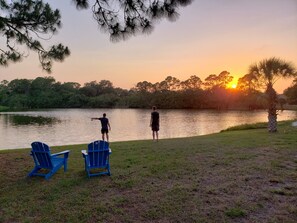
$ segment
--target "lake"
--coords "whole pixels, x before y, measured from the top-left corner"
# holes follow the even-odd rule
[[[47,110],[20,112],[0,112],[0,149],[29,148],[32,141],[41,141],[46,143],[51,146],[88,143],[95,140],[101,139],[100,124],[98,120],[91,121],[91,117],[101,117],[104,112],[106,113],[111,125],[110,141],[122,141],[148,139],[152,139],[150,125],[150,109],[53,109]],[[263,122],[267,122],[267,112],[263,110],[259,111],[227,111],[205,110],[164,109],[159,111],[160,115],[160,127],[159,138],[171,138],[195,136],[215,133],[232,126],[249,123]],[[279,113],[278,120],[282,120],[297,119],[297,111],[284,111]]]

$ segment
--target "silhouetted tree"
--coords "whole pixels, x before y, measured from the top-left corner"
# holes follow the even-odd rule
[[[97,83],[96,81],[92,81],[87,83],[86,84],[85,82],[84,87],[83,86],[80,90],[82,93],[83,94],[88,97],[94,97],[98,95],[97,92]]]
[[[257,76],[254,74],[247,74],[242,77],[238,79],[237,86],[238,89],[243,91],[248,95],[258,91],[262,89],[260,88],[263,88],[263,83],[259,81],[258,80]]]
[[[166,90],[174,91],[179,90],[180,86],[180,80],[176,78],[171,76],[167,76],[164,81],[165,87],[166,85]]]
[[[15,79],[10,82],[9,82],[7,86],[8,86],[9,91],[13,94],[23,94],[28,95],[30,91],[31,85],[31,81],[27,79]]]
[[[88,82],[90,83],[85,83],[84,87],[80,90],[87,96],[92,97],[98,96],[102,94],[110,93],[114,90],[113,85],[109,80],[101,80],[100,82],[94,81]]]
[[[263,88],[263,82],[258,81],[258,77],[254,74],[247,74],[242,77],[238,79],[237,85],[237,89],[240,91],[237,93],[241,94],[241,100],[240,104],[244,107],[248,108],[250,110],[265,108],[266,104],[267,103],[257,103],[263,101],[258,99],[263,98],[263,94],[261,91]]]
[[[205,78],[205,82],[202,84],[205,86],[206,92],[206,96],[209,98],[208,103],[212,108],[221,109],[228,109],[229,104],[228,100],[229,100],[227,88],[227,85],[233,80],[233,76],[231,76],[229,72],[225,71],[222,71],[219,75],[212,74]]]
[[[3,104],[1,105],[7,104],[7,102],[9,94],[9,90],[8,86],[9,82],[10,81],[4,80],[0,82],[0,105]]]
[[[136,91],[141,92],[154,92],[155,90],[154,85],[151,83],[147,81],[141,81],[143,82],[138,82],[135,87],[136,88],[132,88]]]
[[[278,100],[278,102],[280,106],[281,110],[284,110],[284,106],[287,102],[287,101],[284,97],[280,97],[279,95]]]
[[[204,86],[208,89],[210,90],[214,88],[214,87],[227,88],[228,83],[229,83],[233,80],[233,76],[230,76],[230,73],[226,71],[222,71],[219,75],[212,74],[205,78]]]
[[[71,0],[76,3],[77,8],[81,9],[85,9],[92,5],[91,9],[92,9],[94,19],[96,20],[101,29],[109,34],[112,41],[123,40],[127,39],[129,37],[138,33],[150,33],[152,30],[154,25],[154,21],[164,18],[168,18],[170,21],[174,21],[179,15],[177,11],[180,6],[185,6],[191,3],[193,0],[153,0],[155,1],[147,0],[96,0],[92,1],[88,0]]]
[[[278,79],[297,76],[296,69],[293,64],[277,58],[274,57],[267,59],[265,59],[249,67],[249,73],[255,75],[258,81],[264,83],[266,87],[266,92],[268,99],[268,132],[277,132],[277,111],[276,107],[277,103],[277,96],[276,92],[273,87],[274,84]]]
[[[49,77],[38,77],[32,81],[31,86],[32,91],[34,91],[34,94],[38,95],[39,94],[43,91],[46,91],[52,89],[56,81],[55,80],[53,77],[47,76]]]
[[[288,99],[289,104],[297,104],[297,78],[296,78],[293,83],[293,85],[286,89],[285,89],[284,93]]]
[[[31,92],[30,103],[29,107],[32,108],[46,108],[59,107],[59,106],[62,102],[61,94],[55,91],[55,86],[56,82],[54,78],[52,77],[37,77],[36,79],[32,80],[31,87]]]
[[[0,0],[0,34],[6,41],[6,46],[1,46],[0,51],[0,65],[7,66],[11,62],[16,62],[21,60],[26,55],[18,45],[25,45],[28,49],[38,53],[40,62],[43,69],[50,73],[53,61],[63,61],[65,57],[69,55],[70,53],[69,49],[61,44],[54,45],[47,49],[44,48],[40,40],[48,39],[57,32],[61,25],[61,17],[58,10],[52,10],[49,4],[45,3],[41,0],[33,1],[35,0],[18,0],[12,1]]]
[[[190,77],[190,78],[186,80],[181,82],[180,84],[180,88],[183,90],[190,90],[201,89],[202,87],[203,82],[202,81],[198,76],[194,75],[193,75],[191,76]]]
[[[49,49],[45,49],[41,40],[50,39],[52,35],[57,33],[57,31],[61,26],[61,16],[59,10],[53,10],[50,5],[42,0],[16,0],[12,1],[6,0],[0,0],[0,33],[6,42],[6,46],[0,46],[0,66],[6,66],[11,62],[21,61],[27,54],[20,49],[19,45],[25,46],[30,50],[37,52],[42,67],[45,71],[50,72],[52,68],[53,61],[63,61],[70,53],[69,49],[61,44],[53,45]],[[77,9],[85,9],[92,5],[91,9],[94,17],[101,29],[109,34],[111,40],[121,40],[137,33],[147,33],[151,32],[155,21],[163,18],[167,18],[172,21],[178,17],[177,11],[179,7],[188,5],[192,0],[115,0],[70,0],[76,3]]]

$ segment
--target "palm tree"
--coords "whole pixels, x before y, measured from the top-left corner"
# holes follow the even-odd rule
[[[281,78],[287,78],[297,76],[296,69],[294,65],[278,58],[272,57],[273,58],[265,59],[255,64],[254,64],[249,67],[249,73],[256,75],[258,80],[266,86],[266,90],[265,92],[267,96],[268,100],[268,132],[277,132],[277,111],[276,107],[277,103],[277,94],[273,87],[274,83]]]

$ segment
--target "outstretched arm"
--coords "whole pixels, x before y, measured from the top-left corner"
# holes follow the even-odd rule
[[[91,118],[91,120],[100,120],[100,118]]]

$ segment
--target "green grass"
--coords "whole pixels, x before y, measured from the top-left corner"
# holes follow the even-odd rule
[[[269,133],[263,128],[240,130],[231,130],[216,134],[195,137],[174,139],[163,139],[157,143],[150,140],[123,142],[112,142],[111,168],[112,176],[104,176],[88,179],[85,172],[81,149],[86,149],[86,145],[75,145],[51,148],[53,152],[70,149],[69,168],[65,174],[61,168],[48,182],[40,177],[27,178],[26,176],[33,167],[33,161],[29,154],[29,149],[10,150],[0,151],[0,222],[297,222],[297,128],[292,127],[288,121],[279,123],[279,133]]]
[[[230,127],[226,129],[221,131],[222,132],[228,131],[241,130],[256,129],[267,129],[267,123],[261,122],[262,123],[248,124],[244,124],[236,126]]]
[[[224,213],[229,217],[234,218],[242,217],[246,215],[246,212],[240,208],[231,208],[229,209]]]

